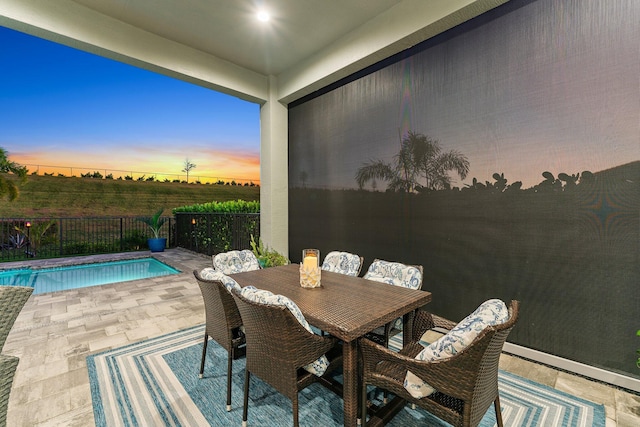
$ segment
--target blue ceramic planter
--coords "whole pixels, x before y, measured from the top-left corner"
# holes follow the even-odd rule
[[[149,238],[147,241],[149,249],[153,252],[163,252],[166,246],[166,243],[167,239],[165,238]]]

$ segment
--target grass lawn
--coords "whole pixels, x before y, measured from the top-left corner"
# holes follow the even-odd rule
[[[241,199],[249,201],[260,199],[260,187],[252,186],[183,183],[144,181],[134,181],[88,178],[29,175],[26,182],[19,184],[20,193],[19,198],[12,202],[5,199],[0,201],[0,217],[7,218],[80,217],[105,216],[150,216],[160,208],[165,208],[164,215],[170,215],[173,208],[200,203]],[[7,175],[11,180],[16,178],[11,175]]]

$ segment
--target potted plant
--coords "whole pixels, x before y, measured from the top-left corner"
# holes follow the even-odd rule
[[[151,217],[139,219],[143,222],[148,225],[153,233],[154,238],[148,238],[147,242],[149,249],[153,252],[163,252],[166,246],[167,239],[159,236],[160,229],[164,224],[166,222],[166,218],[161,217],[164,208],[161,208]]]
[[[252,251],[257,258],[260,265],[263,268],[285,265],[289,264],[289,260],[287,258],[276,251],[264,245],[260,237],[257,243],[251,234],[251,243]]]

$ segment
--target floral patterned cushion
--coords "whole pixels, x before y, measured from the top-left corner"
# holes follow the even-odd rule
[[[200,275],[203,279],[207,280],[216,281],[220,281],[226,288],[230,293],[240,293],[241,289],[240,285],[232,278],[219,271],[209,267],[200,271]]]
[[[484,302],[472,313],[460,322],[445,335],[429,345],[416,356],[416,360],[432,361],[452,357],[470,345],[473,341],[485,328],[506,322],[509,317],[509,312],[504,302],[498,299],[492,299]],[[436,390],[414,374],[408,371],[405,377],[404,386],[411,395],[416,398],[421,398],[431,394]]]
[[[261,269],[259,263],[256,257],[251,250],[246,249],[240,251],[234,250],[214,255],[212,259],[214,268],[225,274],[231,274]]]
[[[313,334],[314,333],[298,306],[288,297],[270,292],[270,291],[258,289],[252,286],[245,286],[241,291],[242,296],[251,301],[262,304],[287,307],[294,316],[306,330]],[[315,361],[303,367],[307,371],[317,376],[322,376],[328,367],[329,362],[326,356],[322,355]]]
[[[386,283],[392,285],[405,287],[413,289],[420,289],[422,285],[422,274],[418,268],[413,266],[408,266],[404,264],[396,262],[392,262],[381,260],[375,260],[370,266],[364,277],[366,279]]]
[[[335,272],[351,276],[357,276],[361,267],[361,261],[358,255],[345,252],[333,251],[328,253],[324,259],[321,269],[327,271]]]
[[[413,266],[408,266],[404,264],[396,262],[392,262],[381,260],[374,260],[367,272],[363,277],[366,279],[386,283],[392,285],[405,287],[413,289],[420,289],[422,285],[422,274],[418,268]],[[395,319],[394,328],[402,330],[402,318]],[[372,331],[375,334],[380,335],[384,334],[384,325]]]

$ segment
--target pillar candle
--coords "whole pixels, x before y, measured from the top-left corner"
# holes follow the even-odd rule
[[[314,269],[318,267],[317,257],[313,256],[306,256],[303,261],[303,265],[305,269]]]

